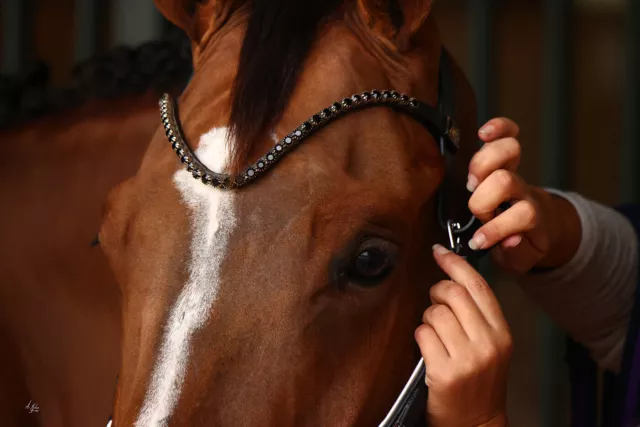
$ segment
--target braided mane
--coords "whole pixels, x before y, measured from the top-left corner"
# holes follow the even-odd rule
[[[93,57],[75,66],[72,73],[72,84],[66,88],[51,87],[48,67],[44,62],[36,61],[32,62],[23,73],[15,76],[0,76],[0,130],[53,113],[79,106],[88,101],[96,99],[113,99],[121,96],[142,94],[149,91],[157,93],[159,97],[162,92],[182,91],[192,74],[191,49],[188,38],[181,32],[176,31],[171,37],[161,41],[151,41],[134,48],[126,47],[118,47],[104,54]]]

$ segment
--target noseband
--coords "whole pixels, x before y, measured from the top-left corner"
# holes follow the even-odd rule
[[[438,143],[442,155],[447,161],[459,151],[460,131],[453,120],[454,90],[450,59],[446,50],[442,49],[440,61],[438,105],[434,107],[403,94],[390,90],[374,90],[353,95],[333,104],[310,118],[274,145],[272,149],[254,163],[235,176],[214,172],[201,162],[189,147],[182,135],[175,102],[166,93],[160,100],[161,118],[167,137],[178,157],[195,179],[219,189],[230,190],[242,188],[257,180],[271,169],[283,158],[316,131],[334,120],[351,112],[377,106],[387,106],[398,112],[409,115],[423,125]],[[404,388],[384,420],[380,423],[379,427],[404,427],[425,425],[425,405],[427,390],[424,379],[425,367],[422,357]],[[444,212],[445,201],[443,191],[440,191],[438,197],[438,217],[441,225],[447,233],[451,250],[464,256],[479,256],[486,252],[474,252],[469,249],[466,243],[478,226],[478,221],[472,216],[463,224],[445,217]],[[452,171],[447,171],[447,175],[451,175]]]

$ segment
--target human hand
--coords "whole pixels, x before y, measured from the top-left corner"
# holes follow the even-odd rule
[[[519,131],[517,123],[505,118],[490,120],[480,131],[479,136],[486,143],[472,158],[469,167],[468,190],[474,192],[469,202],[469,209],[484,224],[475,234],[470,243],[471,249],[484,249],[497,245],[492,252],[494,259],[503,269],[517,273],[526,273],[533,267],[557,267],[569,261],[577,249],[581,237],[580,222],[573,206],[563,198],[554,196],[541,189],[527,184],[517,173],[521,155],[521,148],[517,138]],[[506,201],[512,206],[504,212],[499,212],[499,206]]]
[[[438,244],[434,248],[434,257],[439,266],[450,276],[452,280],[442,281],[431,288],[430,293],[432,304],[423,314],[423,324],[414,333],[424,359],[426,368],[425,380],[429,390],[426,412],[429,425],[433,427],[507,427],[506,394],[508,373],[512,347],[512,340],[509,328],[494,294],[480,274],[461,258]]]

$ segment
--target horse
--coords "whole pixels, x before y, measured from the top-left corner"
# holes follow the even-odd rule
[[[429,301],[429,287],[443,277],[430,256],[433,243],[450,241],[454,248],[464,244],[462,231],[469,220],[466,180],[469,159],[477,149],[475,100],[471,86],[454,60],[442,74],[443,48],[431,10],[433,0],[332,0],[301,2],[294,0],[155,0],[163,15],[187,33],[192,45],[194,74],[177,101],[162,97],[156,131],[143,154],[136,173],[109,192],[98,239],[120,287],[122,334],[120,369],[113,412],[113,426],[259,425],[264,426],[357,426],[388,425],[389,416],[406,426],[396,408],[405,408],[407,379],[413,385],[421,362],[413,334]],[[455,108],[443,119],[435,108],[447,96]],[[439,90],[446,75],[455,85],[455,91]],[[425,423],[424,399],[418,399],[422,419]]]
[[[157,101],[162,91],[179,94],[192,71],[189,42],[174,40],[147,43],[135,49],[119,48],[78,65],[72,87],[64,90],[48,88],[47,67],[39,63],[22,76],[3,79],[0,121],[3,127],[0,138],[4,152],[0,175],[5,183],[0,199],[1,242],[0,247],[0,334],[3,342],[0,367],[0,422],[3,426],[105,426],[111,412],[120,360],[121,319],[119,290],[106,259],[94,242],[100,226],[104,202],[109,190],[135,173],[146,147],[157,127]]]

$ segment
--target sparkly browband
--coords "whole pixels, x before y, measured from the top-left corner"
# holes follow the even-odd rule
[[[259,178],[270,169],[291,150],[316,130],[348,112],[371,106],[384,105],[413,116],[429,129],[436,136],[446,136],[456,150],[459,143],[460,133],[449,117],[442,116],[436,109],[395,91],[383,90],[385,91],[374,90],[351,96],[333,104],[310,118],[281,140],[270,150],[256,162],[235,176],[214,172],[207,168],[193,153],[186,143],[181,132],[174,102],[168,94],[163,95],[160,102],[161,119],[168,139],[180,160],[192,174],[194,178],[220,189],[235,189],[243,187]]]

